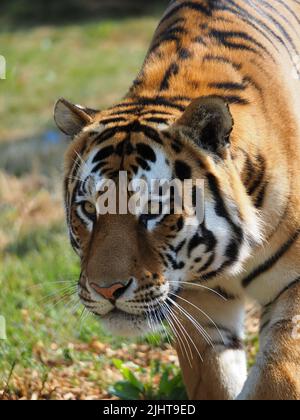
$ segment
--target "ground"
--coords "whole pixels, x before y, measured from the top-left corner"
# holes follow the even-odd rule
[[[161,379],[169,368],[173,376],[178,374],[176,355],[166,340],[154,337],[129,343],[106,335],[97,320],[83,312],[76,298],[75,287],[79,272],[78,260],[69,246],[64,222],[61,195],[61,179],[62,157],[67,142],[57,133],[52,120],[53,105],[58,97],[63,96],[74,102],[80,102],[91,107],[101,108],[113,104],[123,96],[141,65],[158,18],[149,15],[136,17],[108,18],[91,21],[56,25],[52,23],[13,27],[2,25],[0,33],[0,54],[7,59],[7,79],[1,80],[0,113],[1,117],[0,138],[0,314],[6,318],[8,339],[0,341],[0,399],[85,399],[116,398],[110,386],[124,377],[124,370],[116,360],[134,363],[130,367],[145,386],[146,391],[140,390],[139,398],[162,396]],[[248,348],[252,363],[257,347],[255,317],[249,323]],[[153,363],[160,360],[162,364],[158,369],[153,369]]]

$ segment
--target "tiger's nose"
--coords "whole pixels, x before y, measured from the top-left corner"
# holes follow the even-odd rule
[[[93,290],[98,294],[107,300],[115,302],[115,301],[121,297],[130,286],[133,280],[129,280],[129,281],[122,283],[121,282],[115,283],[110,286],[106,287],[101,287],[97,284],[95,283],[91,283],[90,285]]]

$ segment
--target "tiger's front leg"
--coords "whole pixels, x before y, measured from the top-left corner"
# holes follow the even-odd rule
[[[244,321],[244,305],[242,301],[229,296],[227,300],[211,292],[199,293],[193,287],[193,291],[186,291],[179,296],[173,308],[174,313],[181,324],[181,328],[177,327],[177,350],[189,398],[193,400],[234,400],[240,393],[245,383],[247,374],[245,353],[243,347]]]
[[[238,399],[243,400],[300,400],[300,282],[284,292],[265,308],[265,312],[261,322],[260,351],[256,364],[252,370],[247,381],[244,389]]]

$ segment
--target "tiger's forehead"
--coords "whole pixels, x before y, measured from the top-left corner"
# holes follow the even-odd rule
[[[150,183],[152,180],[161,179],[166,179],[168,180],[172,178],[172,169],[167,152],[158,134],[155,141],[147,136],[146,132],[131,131],[109,132],[115,128],[100,127],[99,124],[96,131],[93,126],[89,130],[90,135],[94,138],[91,143],[86,149],[82,158],[78,157],[76,164],[78,165],[78,176],[83,182],[91,177],[95,180],[103,179],[114,179],[118,177],[120,171],[127,172],[131,180],[142,178]],[[105,136],[109,134],[113,134],[112,138],[106,139]],[[151,127],[151,136],[153,137],[154,130]],[[148,126],[145,130],[149,130]]]

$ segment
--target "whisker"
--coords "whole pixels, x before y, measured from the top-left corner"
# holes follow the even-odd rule
[[[214,326],[218,332],[224,344],[225,344],[225,341],[223,336],[220,330],[217,325],[209,315],[204,311],[195,305],[191,302],[190,302],[184,298],[171,292],[170,293],[170,294],[185,302],[193,307],[197,310],[209,320]]]
[[[167,303],[165,303],[165,306],[167,310],[170,317],[168,315],[168,319],[170,324],[173,328],[172,329],[180,347],[181,351],[183,355],[186,354],[186,356],[191,367],[192,367],[193,354],[189,343],[187,338],[184,333],[184,332],[181,327],[182,327],[179,321],[176,317],[172,312]],[[185,344],[183,340],[184,339],[188,347],[191,356],[191,360]],[[174,325],[173,321],[175,322],[179,329],[179,332]],[[182,333],[183,338],[181,337],[180,332]],[[187,334],[190,339],[192,338]],[[165,316],[167,315],[166,313]]]
[[[74,158],[72,158],[72,160],[75,165],[76,169],[81,169],[81,165],[80,164],[81,158],[78,154],[79,153],[76,153],[77,155],[77,159]],[[77,160],[78,159],[79,159],[79,161]]]
[[[187,282],[181,282],[183,281],[177,282],[173,281],[169,281],[169,283],[178,285],[180,286],[181,284],[190,286],[191,287],[198,287],[209,291],[220,297],[222,299],[227,302],[229,300],[215,290],[203,285]]]
[[[206,331],[192,315],[188,312],[181,306],[170,298],[168,298],[185,316],[195,327],[197,330],[205,340],[207,343],[213,347],[213,344],[210,336]]]
[[[203,358],[193,339],[187,330],[182,323],[183,322],[180,322],[179,316],[176,316],[175,311],[170,308],[170,312],[172,313],[174,319],[176,320],[177,324],[182,331],[183,335],[186,334],[190,341],[192,345],[195,349],[201,361],[203,362]],[[191,352],[191,350],[187,338],[186,338],[186,339]],[[193,353],[192,355],[192,360],[193,358]]]
[[[38,303],[43,304],[43,303],[47,303],[53,299],[59,296],[64,295],[68,293],[72,294],[70,295],[77,293],[77,285],[75,286],[67,286],[58,290],[54,291],[50,293],[38,300]]]
[[[157,310],[156,311],[154,304],[156,303],[155,301],[151,303],[153,304],[152,307],[152,312],[154,315],[154,319],[155,317],[154,321],[155,321],[157,325],[159,325],[163,326],[162,322],[161,321],[160,319],[159,321]],[[161,329],[157,329],[159,330],[157,331],[159,335],[161,340],[163,339],[162,333]]]
[[[86,169],[89,170],[89,168],[86,162],[82,157],[82,156],[79,155],[77,151],[76,153],[77,157],[78,157]],[[96,179],[94,175],[91,175],[90,177],[93,181],[94,186],[95,190],[97,189],[96,186]]]
[[[65,309],[70,310],[71,315],[75,315],[77,311],[81,305],[81,303],[77,295],[72,295],[70,299],[70,302],[66,304]]]
[[[70,299],[76,295],[76,292],[71,292],[73,293],[66,293],[59,299],[55,302],[46,304],[47,309],[53,309],[57,307],[59,305],[63,303],[69,299]]]
[[[179,333],[176,329],[171,318],[165,313],[164,313],[171,330],[173,333],[181,351],[183,356],[186,355],[187,358],[189,362],[190,365],[191,363],[188,352],[187,351],[185,343],[183,340],[183,339]]]
[[[73,280],[61,280],[59,281],[43,282],[29,286],[26,286],[26,290],[33,290],[39,288],[44,288],[48,286],[64,284],[69,284],[67,285],[73,286],[77,284],[78,283]]]
[[[167,311],[168,309],[169,314],[172,318],[182,333],[186,341],[190,351],[191,357],[193,360],[193,354],[191,350],[191,348],[188,341],[185,336],[185,334],[189,337],[191,341],[193,341],[192,340],[185,328],[180,321],[179,317],[175,314],[174,310],[166,303]]]
[[[147,305],[148,310],[146,312],[146,316],[148,325],[150,332],[151,335],[153,332],[151,323],[150,318],[150,313],[148,313],[149,307],[149,305],[147,304],[145,300],[144,299],[144,304]]]
[[[79,330],[81,333],[83,326],[83,325],[86,320],[90,314],[90,313],[84,306],[79,317]]]
[[[171,347],[170,335],[169,332],[168,333],[166,326],[165,328],[164,322],[161,315],[159,313],[158,316],[160,321],[160,325],[161,324],[166,335],[167,340]],[[160,309],[161,305],[157,298],[156,301],[157,303],[158,301],[159,307]]]
[[[156,333],[154,325],[154,319],[152,315],[153,310],[152,312],[151,306],[150,304],[145,302],[148,308],[149,312],[147,315],[147,317],[149,321],[150,325],[150,329],[152,332],[152,333],[157,345],[159,345],[160,344],[158,339]]]
[[[69,176],[66,178],[72,181],[84,182],[84,179],[82,178],[70,176]]]

